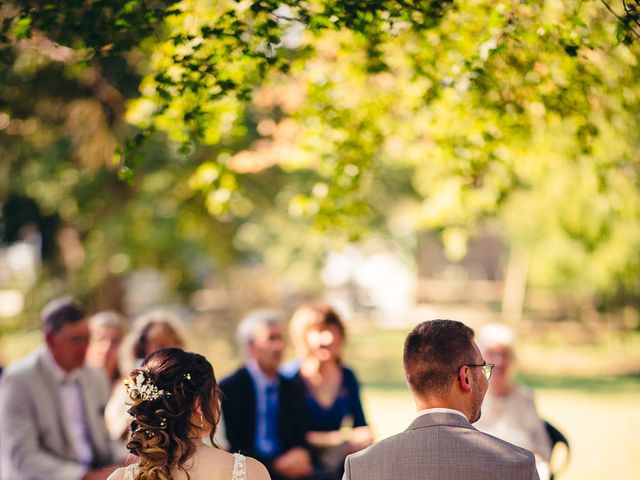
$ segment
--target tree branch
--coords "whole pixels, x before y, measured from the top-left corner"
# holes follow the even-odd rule
[[[608,3],[606,0],[600,0],[610,12],[611,13],[620,21],[624,24],[628,23],[627,22],[625,17],[622,17],[616,13]],[[640,39],[640,34],[637,33],[633,28],[629,27],[628,30],[638,39]]]
[[[640,23],[638,20],[638,15],[636,11],[632,12],[629,8],[626,0],[622,0],[623,5],[628,17],[629,18],[637,25],[640,27]]]
[[[125,98],[119,91],[105,80],[100,70],[100,66],[95,64],[88,67],[86,71],[80,77],[81,82],[91,90],[96,98],[110,108],[118,120],[121,119],[125,111]],[[61,45],[51,40],[42,32],[34,31],[31,38],[20,41],[16,44],[18,48],[36,50],[54,62],[59,62],[65,65],[70,65],[78,63],[81,59],[81,55],[76,51],[71,48]]]

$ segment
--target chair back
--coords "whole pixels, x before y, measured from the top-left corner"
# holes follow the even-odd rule
[[[549,422],[543,419],[543,421],[546,431],[551,443],[551,459],[549,464],[550,472],[550,480],[554,480],[555,476],[565,470],[569,462],[570,454],[570,444],[565,435]],[[553,460],[558,457],[559,453],[553,454],[560,450],[566,450],[561,460]],[[564,449],[555,447],[560,447],[564,445]]]

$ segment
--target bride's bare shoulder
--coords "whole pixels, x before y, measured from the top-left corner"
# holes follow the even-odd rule
[[[123,480],[125,477],[125,467],[121,467],[112,472],[112,473],[108,478],[107,476],[107,480]]]
[[[246,461],[247,473],[247,480],[270,480],[270,476],[266,468],[262,463],[251,457],[247,457]]]
[[[246,473],[246,480],[270,480],[270,476],[264,465],[257,460],[251,457],[235,455],[224,451],[219,450],[212,453],[217,457],[217,465],[226,465],[222,468],[224,469],[223,478],[232,478],[231,472],[238,467],[237,462],[241,462],[241,459],[244,459],[244,470]]]

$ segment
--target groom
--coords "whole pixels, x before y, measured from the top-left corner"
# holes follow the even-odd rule
[[[416,418],[406,431],[381,441],[366,450],[347,456],[343,480],[363,480],[367,479],[386,480],[466,480],[538,480],[533,453],[476,430],[471,424],[480,418],[482,400],[486,392],[493,365],[486,363],[473,339],[474,331],[460,322],[448,320],[434,320],[421,323],[407,336],[404,347],[404,368],[407,381],[418,410]]]

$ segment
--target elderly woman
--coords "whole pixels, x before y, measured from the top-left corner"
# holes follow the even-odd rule
[[[536,458],[536,462],[541,480],[549,479],[549,463],[551,452],[551,444],[543,422],[538,415],[532,392],[528,388],[514,383],[515,361],[515,336],[509,328],[500,324],[492,324],[484,327],[479,331],[477,339],[485,361],[495,365],[488,391],[484,399],[481,418],[473,425],[478,429],[533,452]]]
[[[178,317],[168,311],[156,310],[145,314],[136,319],[131,330],[122,343],[119,355],[119,363],[121,372],[127,373],[139,366],[147,356],[163,348],[174,347],[184,348],[186,343],[182,323]],[[110,435],[114,439],[124,439],[128,431],[128,426],[130,418],[127,412],[128,406],[124,388],[116,388],[105,408],[105,418]]]
[[[284,374],[302,383],[306,396],[310,428],[306,439],[317,451],[326,479],[341,479],[345,455],[361,450],[372,443],[372,433],[366,421],[360,399],[359,384],[353,371],[342,363],[342,349],[345,338],[345,326],[336,311],[328,305],[318,303],[304,305],[295,310],[290,323],[290,333],[300,359],[285,367]]]

